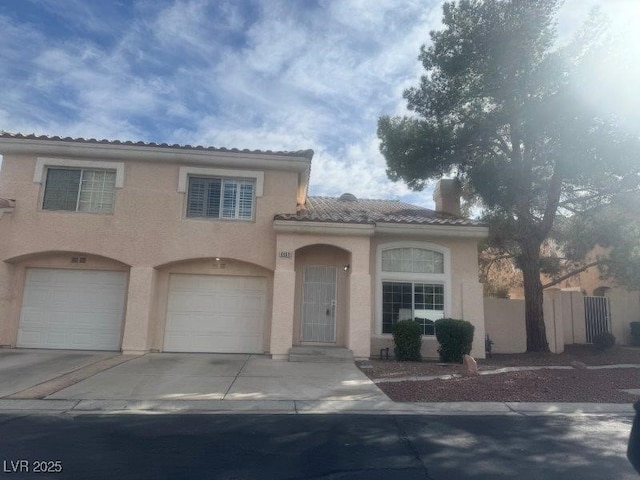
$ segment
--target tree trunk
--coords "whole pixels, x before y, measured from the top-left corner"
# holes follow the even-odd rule
[[[527,352],[549,352],[543,313],[543,293],[542,284],[540,278],[540,260],[539,247],[530,246],[524,250],[519,262],[523,273],[524,292],[525,300],[525,318],[527,342]]]

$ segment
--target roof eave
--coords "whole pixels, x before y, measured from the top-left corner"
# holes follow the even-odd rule
[[[400,234],[424,236],[435,237],[449,237],[464,238],[483,239],[488,237],[489,229],[487,226],[477,225],[466,226],[460,225],[435,225],[396,223],[377,223],[375,229],[376,234]]]
[[[373,236],[376,225],[370,224],[342,223],[336,222],[303,221],[297,220],[285,220],[277,219],[273,221],[274,230],[278,233],[315,234],[349,236]]]
[[[84,142],[0,137],[0,154],[6,155],[10,154],[43,155],[65,157],[79,157],[91,159],[110,159],[209,165],[231,166],[236,167],[253,168],[257,167],[300,172],[300,181],[307,179],[312,157],[308,152],[289,153],[219,150],[192,148],[186,148],[146,145]]]
[[[415,236],[460,238],[481,239],[487,238],[489,231],[488,227],[479,225],[470,226],[452,225],[432,225],[397,223],[386,223],[366,224],[339,222],[308,221],[292,219],[288,220],[276,219],[273,223],[275,232],[282,233],[319,234],[336,235],[355,235],[372,236],[376,234],[410,235]]]

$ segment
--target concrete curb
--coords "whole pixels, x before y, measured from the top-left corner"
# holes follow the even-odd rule
[[[284,400],[280,401],[204,400],[171,400],[167,401],[155,400],[79,400],[18,400],[0,399],[0,413],[19,412],[23,414],[200,414],[350,414],[377,415],[420,415],[443,416],[467,415],[572,416],[605,415],[624,416],[633,416],[635,412],[631,404],[496,402],[401,403],[386,401],[326,401],[320,400],[308,401]]]

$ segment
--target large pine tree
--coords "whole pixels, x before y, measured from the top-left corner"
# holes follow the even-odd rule
[[[386,159],[390,178],[405,181],[414,189],[422,189],[428,180],[452,173],[478,198],[494,231],[495,244],[515,254],[516,265],[522,271],[525,295],[527,351],[548,351],[542,308],[541,245],[549,236],[559,209],[564,213],[584,211],[620,192],[637,189],[640,182],[638,137],[618,127],[615,117],[595,108],[598,102],[585,102],[578,92],[591,75],[595,57],[604,51],[603,31],[595,21],[570,43],[561,47],[557,45],[554,19],[558,8],[558,0],[461,0],[443,4],[443,29],[431,33],[431,43],[422,47],[419,57],[426,71],[417,87],[408,89],[404,95],[412,115],[403,117],[381,117],[378,126],[381,150]]]

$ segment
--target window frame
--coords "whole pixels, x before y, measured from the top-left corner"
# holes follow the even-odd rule
[[[92,165],[86,161],[81,165],[66,165],[48,164],[43,166],[41,174],[41,183],[43,184],[40,206],[41,211],[57,212],[81,213],[103,215],[113,215],[115,211],[116,195],[116,191],[118,187],[118,181],[119,173],[117,168],[102,168]],[[76,195],[76,201],[74,209],[45,208],[46,193],[49,186],[49,172],[52,170],[58,170],[79,171],[80,173]],[[81,210],[81,198],[83,191],[83,182],[86,172],[92,172],[109,173],[113,174],[113,185],[111,193],[112,197],[111,204],[111,208],[107,211]]]
[[[385,323],[384,318],[385,309],[384,305],[385,289],[385,284],[405,285],[409,286],[411,290],[410,294],[411,298],[411,315],[409,319],[414,320],[418,318],[424,321],[431,322],[433,333],[424,333],[421,335],[431,337],[435,335],[435,328],[434,323],[436,319],[444,318],[444,295],[445,287],[443,283],[430,283],[403,281],[398,281],[382,280],[382,317],[381,332],[384,336],[393,332],[384,332]],[[442,312],[442,316],[435,318],[428,318],[420,317],[416,308],[416,297],[419,293],[416,288],[417,286],[428,287],[440,287],[443,293],[434,293],[431,295],[442,295],[442,310],[430,309],[421,309],[418,311],[423,311]],[[404,320],[408,320],[405,318],[398,318],[397,321]],[[422,323],[423,333],[426,324]]]
[[[244,177],[212,175],[205,175],[194,173],[192,174],[187,174],[185,182],[185,218],[193,220],[226,221],[254,222],[256,217],[257,182],[255,177]],[[191,183],[192,179],[213,180],[220,180],[220,196],[218,208],[218,216],[202,215],[190,215],[190,203]],[[242,198],[242,185],[248,183],[252,185],[251,200],[251,213],[250,218],[244,217],[240,217]],[[233,207],[234,211],[233,216],[225,216],[225,212],[228,208],[225,204],[225,196],[226,190],[225,185],[235,185],[234,191],[235,203]]]
[[[376,253],[376,284],[375,307],[375,330],[377,335],[388,337],[391,333],[383,333],[382,311],[383,307],[383,282],[412,283],[412,297],[415,295],[414,284],[427,284],[442,285],[444,290],[444,309],[443,318],[451,317],[451,259],[450,250],[444,246],[427,242],[413,242],[391,242],[378,245]],[[382,252],[398,248],[414,248],[434,251],[443,254],[443,273],[420,273],[398,272],[388,272],[382,270]],[[423,338],[436,338],[431,335],[423,335]],[[416,298],[412,299],[412,309],[414,304]]]

